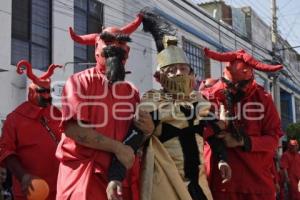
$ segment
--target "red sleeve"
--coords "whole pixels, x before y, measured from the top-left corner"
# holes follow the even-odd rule
[[[2,129],[2,134],[0,138],[0,165],[3,165],[3,160],[10,155],[15,154],[16,154],[16,150],[17,134],[14,121],[11,117],[8,117],[6,120]]]
[[[278,145],[279,137],[274,135],[275,136],[265,135],[263,136],[250,136],[251,142],[251,151],[254,152],[266,152],[273,153],[275,149],[276,149]]]
[[[73,119],[78,120],[85,121],[89,122],[89,117],[88,106],[85,104],[89,101],[86,97],[86,90],[78,76],[71,76],[67,81],[63,89],[62,96],[62,121],[63,123],[73,118]]]
[[[283,154],[280,160],[280,167],[284,169],[288,169],[289,167],[289,163],[288,154],[287,153],[283,153]]]
[[[251,151],[256,152],[267,152],[274,153],[274,150],[277,148],[279,140],[280,135],[282,134],[281,125],[280,119],[278,113],[270,95],[266,94],[263,102],[265,110],[264,114],[264,118],[262,120],[262,131],[259,136],[250,136],[251,142]]]

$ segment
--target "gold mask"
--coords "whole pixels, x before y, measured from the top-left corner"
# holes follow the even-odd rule
[[[182,95],[180,94],[187,96],[193,91],[194,84],[195,78],[194,80],[194,75],[182,75],[170,77],[162,73],[160,75],[160,83],[165,90],[170,93],[178,95]]]

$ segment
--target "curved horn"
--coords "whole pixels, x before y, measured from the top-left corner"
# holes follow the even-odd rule
[[[143,15],[141,13],[139,14],[138,14],[134,21],[133,21],[120,29],[122,32],[123,33],[129,35],[135,31],[139,26],[141,23],[143,19]]]
[[[24,73],[24,69],[21,68],[25,66],[26,68],[26,73],[29,79],[31,79],[36,85],[39,82],[38,77],[35,76],[32,71],[32,66],[29,62],[25,60],[22,60],[18,62],[17,65],[17,70],[16,70],[18,74],[22,74]]]
[[[246,53],[245,54],[244,52],[243,57],[244,62],[251,66],[253,68],[260,71],[269,72],[274,72],[282,69],[284,67],[281,65],[273,65],[265,64],[260,62],[250,55]]]
[[[39,78],[42,79],[48,79],[49,77],[53,75],[54,71],[57,67],[62,68],[62,65],[59,65],[51,64],[48,69],[47,72],[46,72]]]
[[[214,51],[211,50],[207,48],[204,48],[204,52],[207,57],[222,62],[231,62],[237,59],[237,53],[235,52],[231,52],[221,53]]]
[[[71,37],[75,42],[86,45],[95,45],[96,39],[96,37],[100,34],[96,33],[83,35],[77,35],[72,28],[73,27],[69,27],[69,32]]]
[[[283,67],[283,65],[270,65],[262,63],[258,63],[258,65],[252,67],[255,68],[257,70],[261,71],[270,72],[274,72],[282,69]]]
[[[268,72],[274,72],[282,69],[283,67],[283,65],[270,65],[262,63],[259,63],[256,65],[252,67],[256,69],[256,70]]]

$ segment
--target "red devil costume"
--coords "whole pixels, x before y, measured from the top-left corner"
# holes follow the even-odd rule
[[[59,163],[55,156],[55,152],[58,142],[60,139],[60,133],[59,129],[61,114],[59,110],[51,105],[50,86],[50,77],[53,73],[54,69],[62,66],[56,65],[51,65],[46,73],[44,73],[41,77],[37,77],[33,74],[31,65],[26,61],[22,60],[17,65],[17,71],[20,75],[24,72],[22,67],[26,67],[27,75],[33,82],[29,87],[28,100],[16,108],[13,112],[8,115],[3,127],[2,134],[0,141],[0,161],[1,165],[5,165],[13,174],[13,192],[15,200],[26,200],[25,194],[21,190],[22,184],[20,183],[25,181],[26,177],[36,176],[45,180],[48,184],[50,191],[48,198],[48,200],[55,200],[56,190],[56,185]]]
[[[204,96],[215,105],[216,110],[220,109],[220,105],[224,105],[227,115],[232,118],[227,120],[227,126],[224,131],[227,132],[227,136],[224,140],[229,147],[229,143],[234,144],[235,147],[227,148],[228,152],[228,163],[232,169],[232,177],[229,182],[222,184],[216,163],[212,163],[211,180],[211,189],[215,200],[227,199],[234,200],[270,200],[275,199],[275,187],[273,182],[271,170],[273,161],[273,156],[278,144],[278,140],[281,133],[281,128],[280,119],[272,99],[271,95],[264,91],[264,88],[257,84],[254,79],[254,69],[268,72],[277,71],[283,67],[280,65],[272,66],[261,63],[248,54],[243,50],[234,52],[220,53],[205,49],[206,56],[215,60],[228,63],[224,71],[224,77],[211,86],[204,89],[203,92]]]
[[[281,160],[281,166],[282,168],[285,172],[285,178],[288,183],[289,189],[288,187],[289,193],[289,200],[300,200],[300,193],[298,190],[298,184],[300,180],[300,154],[298,153],[299,147],[297,140],[290,140],[288,146],[288,150],[282,155]]]
[[[96,46],[95,55],[97,63],[95,67],[86,70],[73,75],[67,81],[63,91],[62,105],[62,112],[64,125],[71,120],[83,121],[92,126],[97,133],[118,141],[123,141],[131,124],[131,120],[134,113],[136,104],[139,102],[139,95],[137,89],[130,83],[123,81],[125,77],[125,70],[124,65],[128,57],[129,49],[128,43],[130,34],[136,30],[142,21],[142,16],[140,15],[132,22],[123,28],[111,27],[103,29],[101,33],[97,33],[80,36],[75,34],[70,27],[70,33],[73,40],[81,44]],[[113,154],[108,152],[86,147],[77,143],[72,139],[64,134],[57,150],[57,156],[61,162],[59,172],[57,188],[57,199],[82,200],[107,199],[106,194],[106,188],[108,183],[108,179],[107,175]],[[123,199],[138,199],[138,180],[137,163],[130,172],[123,184]],[[119,108],[120,112],[116,112]]]

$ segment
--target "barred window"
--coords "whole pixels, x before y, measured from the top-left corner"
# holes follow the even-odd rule
[[[286,131],[287,126],[291,123],[293,123],[293,115],[290,113],[293,113],[292,104],[292,97],[290,93],[286,92],[286,91],[281,89],[280,92],[280,97],[281,115],[281,122],[283,130]]]
[[[188,59],[189,59],[190,65],[194,71],[198,79],[202,79],[206,77],[205,70],[205,64],[204,53],[200,45],[198,45],[184,38],[183,39],[183,49]]]
[[[12,0],[12,29],[11,58],[11,62],[14,66],[19,60],[24,59],[29,60],[32,64],[33,68],[39,69],[45,71],[48,67],[51,62],[51,32],[52,4],[52,0]]]
[[[295,110],[296,114],[296,121],[299,122],[300,122],[300,99],[296,98],[295,99],[295,106],[296,110],[295,108],[296,112]]]
[[[74,29],[77,34],[99,33],[103,24],[103,4],[95,0],[75,0],[74,3]],[[94,55],[95,47],[82,45],[75,42],[74,45],[74,62],[95,62],[95,57]],[[74,72],[78,72],[83,70],[89,67],[84,65],[75,65]]]

